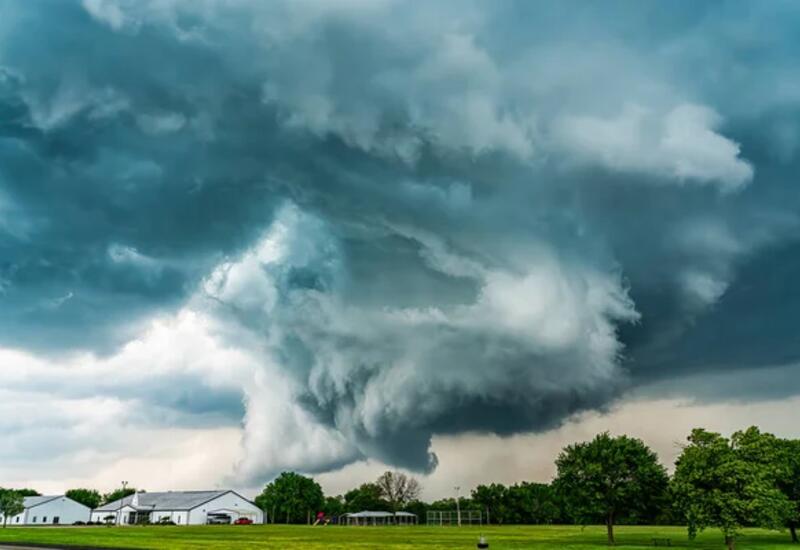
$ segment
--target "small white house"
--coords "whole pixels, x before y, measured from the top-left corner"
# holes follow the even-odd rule
[[[217,491],[195,491],[141,492],[106,504],[91,511],[91,521],[113,523],[123,525],[132,525],[142,523],[157,523],[163,521],[170,521],[179,525],[200,525],[212,523],[219,524],[233,523],[240,518],[245,518],[257,524],[263,523],[263,513],[255,504],[230,489]]]
[[[63,495],[54,496],[36,496],[24,497],[23,503],[25,508],[23,512],[15,516],[8,518],[7,524],[11,526],[20,525],[69,525],[79,521],[84,522],[89,521],[91,509]],[[3,521],[3,517],[0,513],[0,525]]]

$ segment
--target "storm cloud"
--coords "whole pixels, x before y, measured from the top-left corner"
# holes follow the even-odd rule
[[[628,392],[649,388],[703,387],[699,399],[719,399],[732,390],[719,373],[796,372],[800,343],[797,333],[800,193],[795,180],[800,166],[800,84],[796,72],[798,6],[788,3],[709,2],[697,4],[464,2],[322,1],[88,0],[58,3],[6,2],[0,9],[0,352],[5,399],[53,396],[79,402],[100,398],[151,411],[137,421],[193,427],[243,424],[239,475],[260,481],[287,467],[318,473],[366,458],[423,472],[437,467],[431,437],[472,431],[507,435],[553,429],[579,412],[605,409]],[[753,399],[788,391],[777,383],[753,385]],[[63,449],[81,445],[78,434]]]

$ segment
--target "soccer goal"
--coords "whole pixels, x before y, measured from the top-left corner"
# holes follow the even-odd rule
[[[427,525],[449,526],[470,525],[482,525],[482,514],[480,510],[448,510],[446,511],[428,511],[426,521]]]

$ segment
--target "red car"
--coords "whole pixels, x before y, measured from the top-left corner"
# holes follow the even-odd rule
[[[234,522],[235,525],[249,525],[253,523],[254,522],[250,519],[245,517],[241,517],[237,519]]]

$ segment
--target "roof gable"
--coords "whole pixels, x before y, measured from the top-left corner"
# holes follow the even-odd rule
[[[46,503],[63,497],[65,495],[52,495],[50,496],[27,496],[23,498],[23,504],[26,509],[41,505]]]
[[[144,492],[138,493],[138,505],[133,505],[133,495],[108,503],[97,508],[96,511],[116,511],[125,506],[130,506],[137,509],[158,511],[179,510],[190,510],[232,491],[224,490],[216,491],[180,491],[158,492]]]

